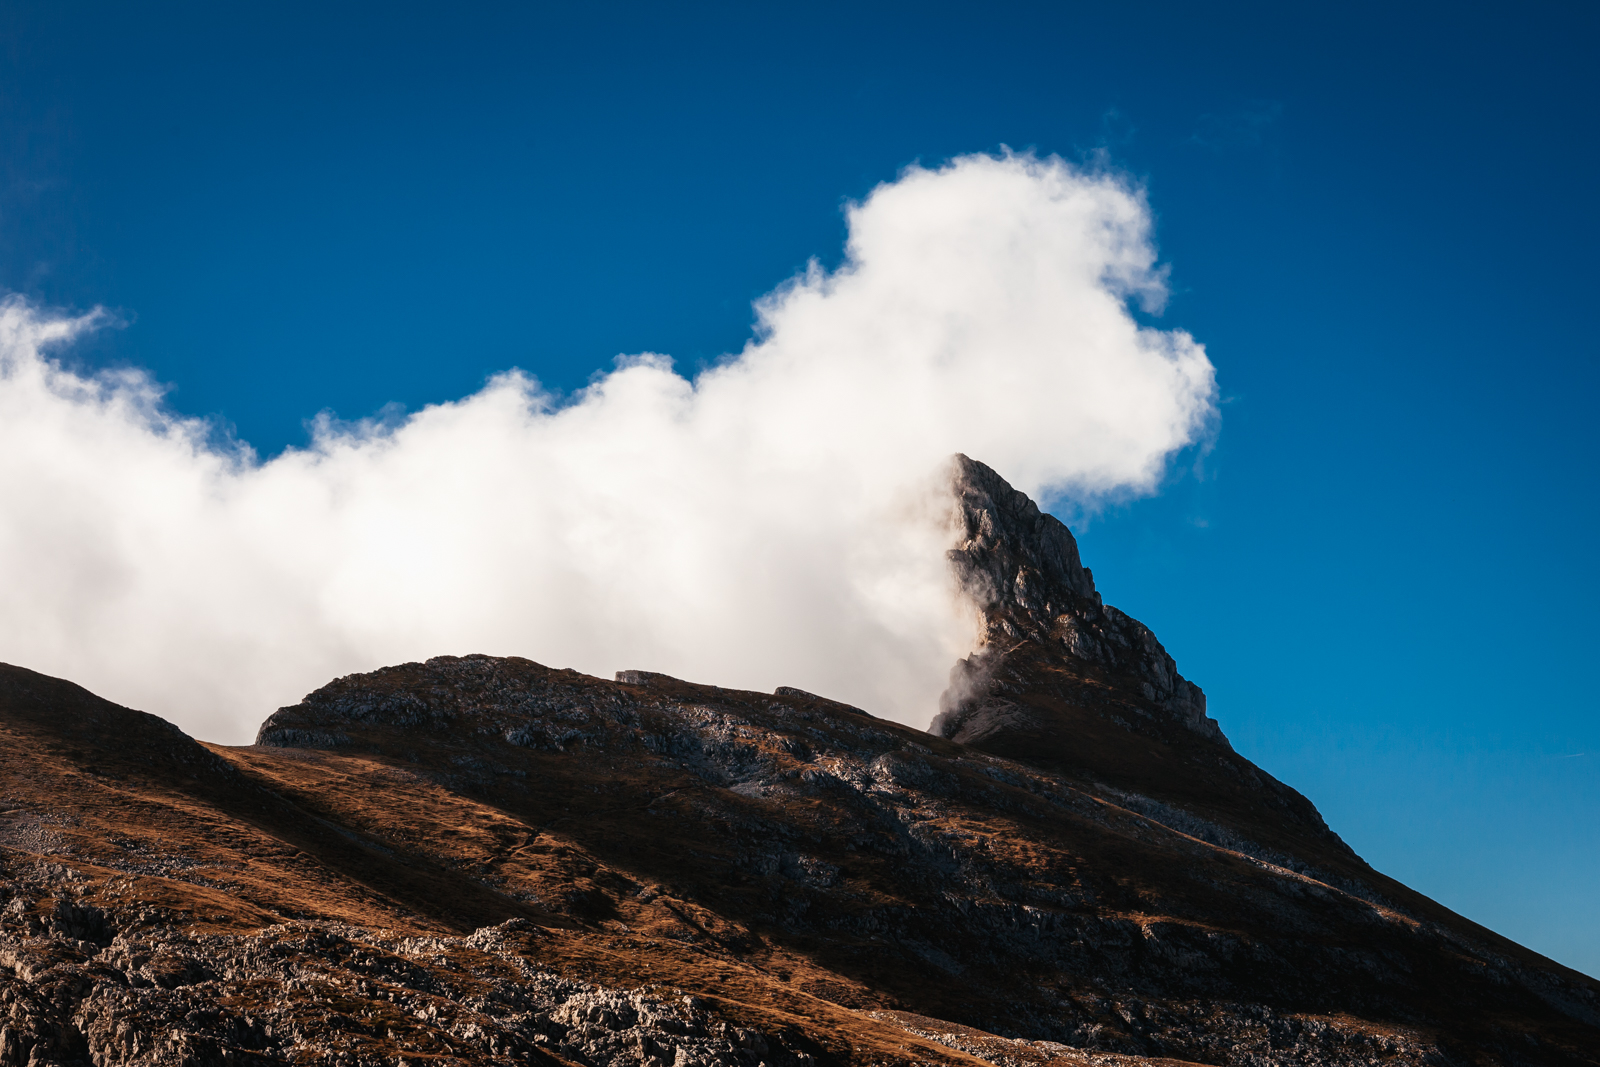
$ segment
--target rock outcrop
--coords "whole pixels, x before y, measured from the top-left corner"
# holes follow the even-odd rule
[[[1095,689],[1108,690],[1132,715],[1128,727],[1138,729],[1142,718],[1175,723],[1221,745],[1227,744],[1215,720],[1207,716],[1205,694],[1177,672],[1174,661],[1149,629],[1117,609],[1104,604],[1089,569],[1082,566],[1076,541],[1067,527],[985,465],[960,454],[954,458],[952,486],[959,518],[960,542],[949,556],[965,592],[982,608],[984,621],[980,651],[956,665],[933,732],[965,743],[989,736],[1024,715],[1006,664],[1021,650],[1044,651],[1073,673],[1077,698],[1105,704]]]
[[[956,665],[931,729],[935,734],[975,748],[1090,779],[1176,810],[1201,812],[1259,853],[1270,852],[1287,862],[1327,869],[1357,859],[1304,797],[1233,752],[1216,721],[1207,715],[1204,692],[1179,674],[1172,658],[1147,627],[1103,601],[1067,527],[982,463],[957,455],[951,476],[960,537],[949,557],[959,579],[983,614],[980,648]]]
[[[194,934],[158,921],[136,922],[107,941],[87,943],[26,907],[36,893],[68,892],[35,870],[4,886],[17,906],[0,920],[0,966],[12,972],[0,986],[0,1062],[8,1065],[89,1064],[391,1063],[411,1058],[427,1063],[478,1062],[685,1067],[692,1065],[811,1067],[811,1054],[788,1046],[784,1032],[767,1034],[728,1023],[692,996],[661,989],[618,989],[572,980],[535,963],[542,928],[516,919],[463,936],[405,936],[342,923],[286,921],[252,933]]]

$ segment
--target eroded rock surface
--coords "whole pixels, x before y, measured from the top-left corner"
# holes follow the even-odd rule
[[[571,980],[531,961],[544,930],[519,918],[463,936],[408,936],[332,922],[288,922],[245,934],[191,933],[169,922],[173,915],[70,903],[82,884],[64,868],[34,868],[0,885],[10,902],[0,916],[0,1063],[122,1065],[303,1062],[370,1064],[508,1061],[639,1067],[809,1067],[811,1054],[787,1046],[784,1037],[729,1024],[692,996],[663,989],[617,989]],[[86,921],[98,941],[78,938]]]
[[[1045,647],[1086,681],[1103,681],[1120,706],[1133,714],[1122,724],[1137,731],[1146,719],[1176,723],[1204,738],[1227,745],[1217,722],[1207,716],[1203,690],[1177,673],[1175,662],[1148,628],[1102,600],[1089,569],[1082,566],[1076,541],[1068,528],[986,466],[965,456],[956,456],[952,482],[962,536],[949,556],[966,591],[984,610],[984,630],[980,650],[956,668],[933,732],[966,743],[995,735],[1026,713],[1018,702],[1006,698],[1017,689],[1007,662],[1021,648]],[[1109,695],[1094,693],[1092,683],[1083,687],[1080,700]]]

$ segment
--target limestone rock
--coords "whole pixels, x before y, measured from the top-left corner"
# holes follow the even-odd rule
[[[1150,630],[1118,609],[1104,605],[1089,569],[1082,566],[1076,541],[1068,528],[985,465],[960,454],[954,458],[952,484],[962,536],[949,556],[964,589],[983,611],[984,629],[980,651],[956,667],[933,730],[961,742],[993,735],[1027,718],[1006,684],[1008,663],[1023,649],[1058,661],[1076,676],[1103,679],[1128,697],[1139,718],[1155,716],[1184,726],[1202,738],[1227,745],[1217,722],[1207,716],[1204,692],[1177,672],[1175,663]]]

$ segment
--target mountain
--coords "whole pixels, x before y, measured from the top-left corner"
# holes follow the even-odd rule
[[[608,681],[515,658],[444,657],[341,678],[267,718],[253,747],[204,745],[161,720],[19,667],[0,667],[0,1065],[525,1063],[657,1067],[925,1064],[1012,1067],[1160,1064],[1600,1064],[1600,984],[1479,927],[1368,867],[1328,828],[1308,800],[1237,755],[1149,630],[1103,602],[1068,530],[983,465],[958,456],[952,481],[961,535],[950,561],[985,618],[982,646],[957,666],[931,734],[795,688],[757,694],[629,670]]]

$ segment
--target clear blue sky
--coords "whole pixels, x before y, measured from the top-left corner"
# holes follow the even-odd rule
[[[1600,975],[1600,735],[1596,645],[1596,292],[1599,9],[1592,5],[745,4],[734,6],[0,3],[0,287],[55,306],[117,308],[128,322],[79,351],[92,364],[137,363],[173,385],[176,408],[223,419],[266,455],[306,440],[304,420],[327,407],[346,417],[462,396],[513,364],[570,389],[622,352],[667,351],[685,368],[742,346],[752,300],[814,257],[838,260],[843,204],[911,163],[1006,145],[1077,158],[1100,149],[1147,184],[1175,293],[1161,325],[1186,327],[1209,346],[1227,400],[1215,450],[1159,497],[1097,517],[1080,532],[1106,598],[1154,627],[1241,751],[1309,795],[1354,848],[1385,872],[1566,963]]]

